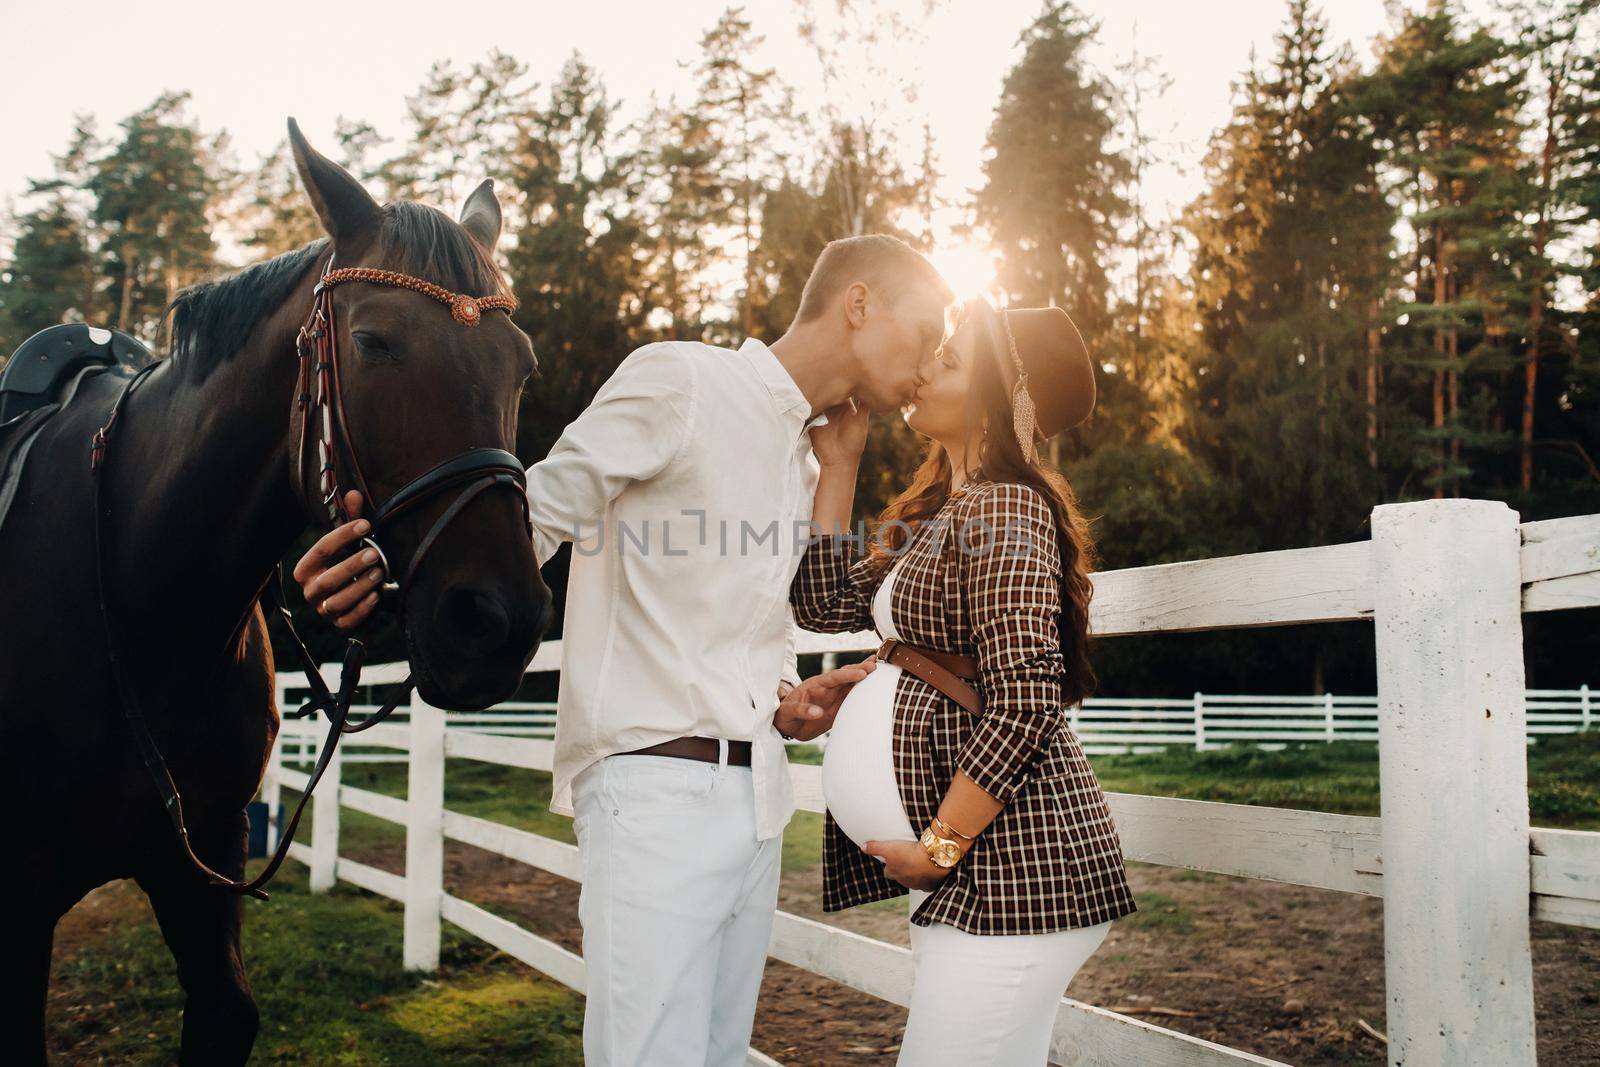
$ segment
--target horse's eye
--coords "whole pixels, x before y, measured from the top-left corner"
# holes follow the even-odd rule
[[[357,330],[352,335],[359,346],[366,353],[376,355],[389,355],[389,348],[387,342],[380,336],[369,331]]]

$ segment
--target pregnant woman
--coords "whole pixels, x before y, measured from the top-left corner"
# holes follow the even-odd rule
[[[1038,462],[1037,444],[1087,418],[1096,397],[1091,361],[1069,316],[1057,308],[998,310],[980,298],[954,309],[947,337],[905,417],[932,445],[912,484],[887,508],[868,555],[852,561],[846,536],[868,413],[835,412],[812,436],[822,469],[812,514],[815,531],[790,592],[796,620],[808,630],[842,633],[874,627],[884,639],[875,670],[848,694],[834,721],[822,768],[827,805],[823,905],[829,912],[910,892],[915,983],[900,1064],[1045,1064],[1058,1001],[1078,968],[1102,944],[1112,920],[1135,910],[1110,809],[1064,713],[1094,682],[1087,652],[1091,544],[1067,482]]]

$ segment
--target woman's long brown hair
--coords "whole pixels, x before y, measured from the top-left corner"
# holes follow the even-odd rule
[[[1092,693],[1096,680],[1090,653],[1089,606],[1094,589],[1089,574],[1098,562],[1093,541],[1070,484],[1059,472],[1027,459],[1015,438],[1010,393],[1001,371],[1000,358],[1010,358],[1004,344],[999,313],[981,296],[963,306],[962,313],[982,317],[971,358],[974,362],[966,412],[969,439],[981,425],[988,427],[979,444],[976,466],[968,464],[969,480],[1027,484],[1042,494],[1052,510],[1062,566],[1062,609],[1058,622],[1064,668],[1062,683],[1064,705],[1075,705]],[[871,540],[870,558],[880,571],[890,565],[921,523],[936,514],[951,494],[952,464],[943,446],[935,440],[907,488],[886,506],[878,518],[879,535]]]

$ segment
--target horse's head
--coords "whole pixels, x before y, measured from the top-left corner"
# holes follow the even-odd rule
[[[331,392],[334,431],[327,433],[319,406],[294,414],[294,438],[305,428],[313,445],[323,434],[334,440],[332,484],[341,492],[366,487],[365,515],[376,518],[375,536],[395,580],[413,674],[424,700],[453,710],[485,707],[512,695],[549,622],[551,596],[540,575],[526,524],[526,502],[514,456],[519,395],[536,365],[531,343],[503,309],[479,310],[473,300],[446,301],[445,292],[470,299],[509,295],[493,257],[502,215],[488,180],[468,198],[459,222],[432,208],[406,201],[380,206],[351,174],[314,151],[291,119],[290,138],[299,173],[332,245],[335,267],[393,271],[392,275],[358,275],[318,293],[331,328],[317,358],[332,355],[331,379],[307,383],[309,393]],[[319,462],[294,459],[302,498],[316,502],[329,487],[317,484]]]

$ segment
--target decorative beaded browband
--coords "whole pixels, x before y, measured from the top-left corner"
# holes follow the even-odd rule
[[[448,306],[455,321],[464,326],[477,326],[481,320],[483,311],[499,308],[510,313],[516,309],[517,301],[510,295],[481,297],[451,292],[438,285],[416,277],[398,272],[366,267],[348,267],[331,270],[321,278],[320,287],[325,288],[349,281],[361,281],[405,288],[427,295]]]

